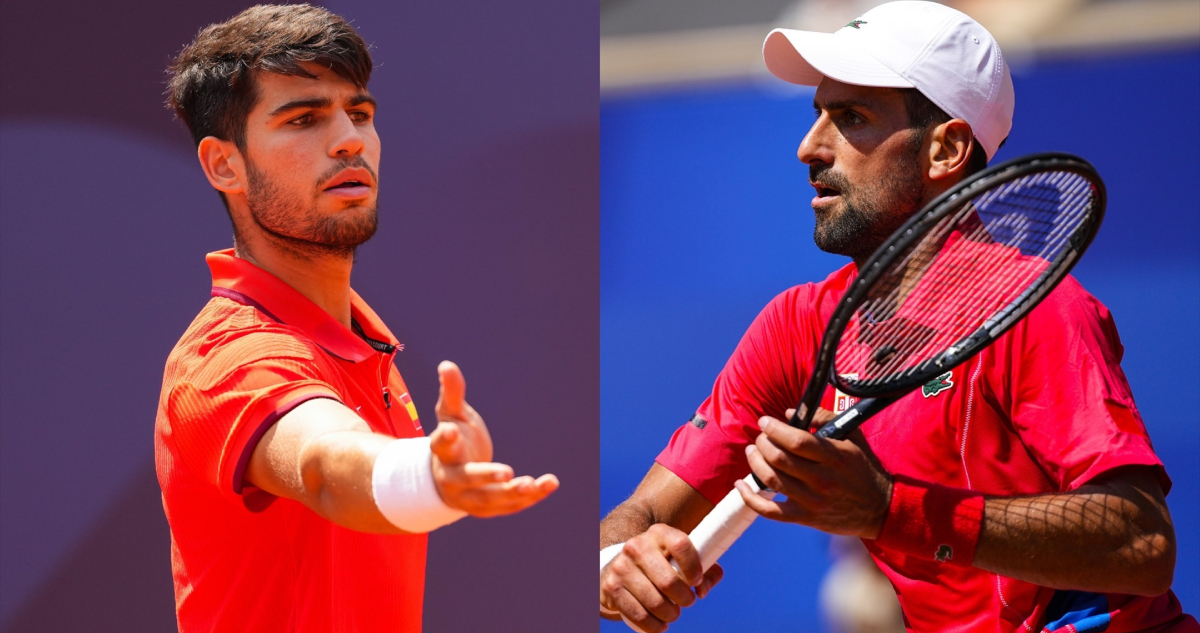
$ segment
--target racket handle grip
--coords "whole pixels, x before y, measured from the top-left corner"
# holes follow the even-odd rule
[[[700,557],[703,571],[707,571],[744,532],[758,515],[744,503],[739,492],[735,488],[693,529],[689,536]],[[751,474],[743,480],[760,496],[766,499],[773,499],[775,495],[774,491],[764,490]],[[672,560],[671,565],[679,572],[677,564]]]

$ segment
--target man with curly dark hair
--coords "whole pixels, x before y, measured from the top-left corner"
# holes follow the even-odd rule
[[[355,249],[376,232],[381,143],[374,127],[376,102],[366,88],[373,67],[367,45],[344,19],[318,7],[254,6],[226,22],[206,27],[172,64],[168,103],[190,130],[206,178],[221,196],[234,228],[234,248],[207,255],[213,278],[212,297],[168,357],[156,423],[156,463],[170,529],[178,624],[181,631],[420,631],[427,533],[467,515],[484,517],[515,513],[537,503],[558,487],[554,475],[516,477],[508,465],[492,462],[492,442],[482,418],[464,399],[466,384],[457,366],[447,361],[438,367],[441,384],[436,429],[426,437],[406,385],[392,362],[402,345],[349,284]]]

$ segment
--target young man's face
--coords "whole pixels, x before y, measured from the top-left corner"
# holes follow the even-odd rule
[[[263,72],[256,76],[258,99],[247,120],[244,151],[247,174],[247,200],[253,221],[268,234],[307,254],[348,254],[374,234],[377,223],[377,201],[380,142],[374,126],[375,103],[369,94],[330,70],[313,64],[303,65],[316,79]]]
[[[817,119],[798,148],[798,158],[809,166],[810,181],[818,192],[811,204],[816,216],[814,239],[822,250],[859,259],[867,257],[924,202],[924,182],[921,134],[910,127],[903,95],[898,90],[850,85],[825,78],[813,97]]]

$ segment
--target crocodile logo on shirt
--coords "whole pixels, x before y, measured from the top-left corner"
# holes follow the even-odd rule
[[[938,547],[935,557],[939,562],[945,562],[951,560],[953,556],[952,549],[949,545],[943,544]]]
[[[954,384],[952,380],[952,371],[940,375],[936,377],[922,386],[922,393],[923,397],[927,398],[935,396],[946,390],[950,389]]]
[[[860,29],[860,25],[868,23],[860,19],[856,19],[844,26],[849,27],[856,29]]]

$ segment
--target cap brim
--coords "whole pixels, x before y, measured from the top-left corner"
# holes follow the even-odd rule
[[[778,78],[795,84],[815,86],[820,84],[822,78],[829,77],[842,83],[878,87],[913,88],[913,84],[885,66],[846,37],[839,37],[835,34],[782,29],[775,29],[767,36],[763,46],[764,60],[769,71]]]

